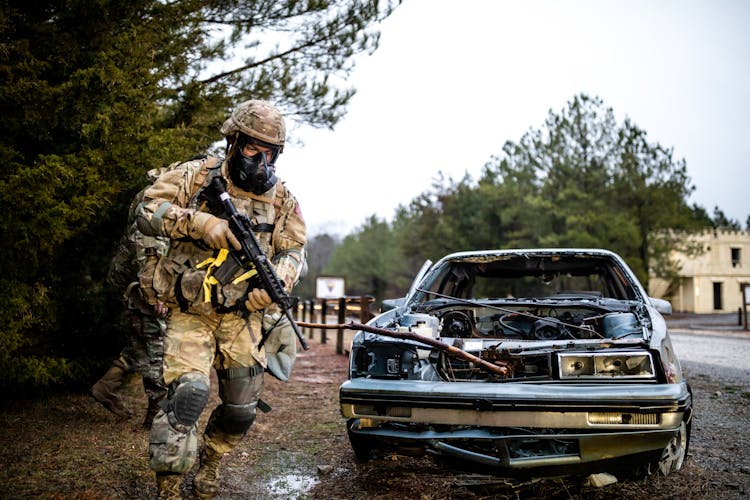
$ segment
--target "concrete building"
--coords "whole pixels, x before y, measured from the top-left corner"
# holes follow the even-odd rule
[[[701,255],[691,256],[675,252],[672,256],[681,263],[679,280],[671,288],[671,296],[668,296],[669,284],[662,280],[654,278],[649,279],[649,293],[653,296],[670,300],[674,311],[679,312],[706,313],[735,312],[743,306],[742,285],[750,286],[750,231],[711,230],[686,235],[691,241],[701,244],[704,250]]]

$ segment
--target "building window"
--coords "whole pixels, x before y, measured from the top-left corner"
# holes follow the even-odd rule
[[[722,310],[723,306],[722,295],[723,297],[722,288],[722,282],[713,282],[713,310]]]
[[[741,265],[741,248],[734,247],[732,248],[731,249],[731,257],[732,267],[737,267]]]

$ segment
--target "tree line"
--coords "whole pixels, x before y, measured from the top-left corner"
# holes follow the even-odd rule
[[[208,152],[218,154],[219,127],[237,103],[252,98],[271,100],[294,123],[331,128],[341,119],[355,90],[345,82],[359,54],[371,54],[379,44],[379,25],[401,0],[259,0],[213,1],[108,0],[46,1],[25,0],[0,3],[0,160],[0,233],[4,237],[0,250],[0,385],[6,394],[35,387],[83,386],[121,349],[125,327],[117,322],[121,308],[120,291],[108,289],[104,280],[111,257],[124,226],[130,198],[146,184],[146,171]]]
[[[681,233],[712,227],[741,230],[740,223],[727,217],[717,205],[710,216],[704,207],[688,202],[694,187],[688,175],[684,159],[675,159],[672,150],[648,139],[647,133],[628,118],[618,123],[613,110],[605,105],[600,97],[577,94],[559,111],[551,110],[542,125],[525,133],[518,142],[506,141],[501,153],[490,159],[476,180],[467,175],[459,180],[438,177],[422,195],[396,210],[391,223],[373,214],[356,231],[339,240],[328,234],[317,235],[310,243],[310,255],[317,254],[303,291],[312,297],[315,274],[346,276],[347,295],[374,295],[377,300],[404,295],[414,275],[426,258],[434,261],[450,252],[474,249],[553,247],[602,247],[621,254],[646,287],[651,274],[674,281],[679,270],[669,251],[701,252],[681,237]]]

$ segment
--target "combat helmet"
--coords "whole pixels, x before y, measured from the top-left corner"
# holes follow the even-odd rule
[[[222,126],[220,132],[232,142],[237,134],[241,133],[277,150],[279,154],[283,149],[286,133],[285,121],[280,112],[269,102],[261,100],[248,100],[239,104]]]
[[[286,131],[284,119],[278,110],[268,102],[260,100],[248,100],[238,105],[220,129],[227,139],[227,160],[229,176],[234,184],[244,190],[260,195],[270,190],[278,181],[275,172],[275,163],[284,146]],[[244,152],[247,145],[263,146],[269,150],[264,152],[256,147],[249,150],[255,152],[246,156]]]

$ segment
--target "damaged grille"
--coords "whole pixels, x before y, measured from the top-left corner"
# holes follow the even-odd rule
[[[486,349],[481,354],[482,358],[490,362],[498,362],[507,363],[511,368],[510,376],[505,380],[548,380],[552,378],[551,357],[549,353],[545,353],[533,355],[516,356],[506,355],[491,349]],[[445,355],[444,353],[433,353],[432,360],[436,370],[444,380],[453,382],[468,381],[503,380],[493,374],[465,360]]]

